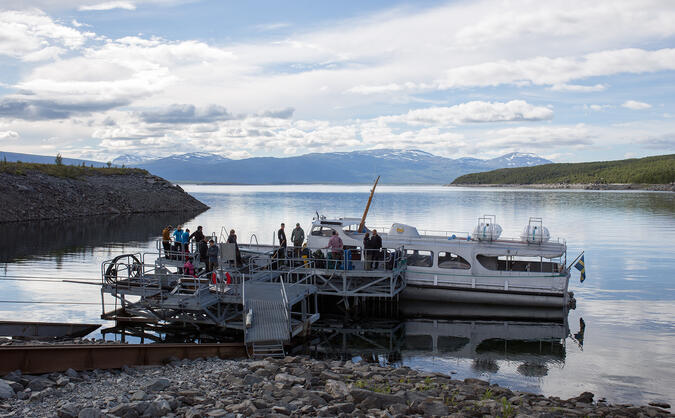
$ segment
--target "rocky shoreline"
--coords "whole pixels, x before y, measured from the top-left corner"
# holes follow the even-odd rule
[[[438,373],[424,373],[405,367],[383,367],[377,364],[314,360],[306,357],[287,357],[283,359],[245,360],[223,360],[219,359],[175,360],[164,366],[76,372],[70,369],[65,372],[38,376],[22,375],[19,370],[6,375],[0,382],[0,417],[34,416],[39,417],[167,417],[273,416],[355,416],[359,417],[426,416],[480,417],[487,416],[517,417],[608,416],[643,417],[673,416],[666,410],[670,405],[656,403],[648,406],[611,405],[601,400],[594,402],[594,394],[586,392],[567,400],[511,390],[477,379],[454,380],[449,376]]]
[[[505,188],[517,188],[555,190],[561,189],[582,190],[633,190],[656,191],[666,191],[675,192],[675,183],[667,184],[610,184],[600,183],[578,184],[558,183],[556,184],[449,184],[445,186],[458,187],[482,187]]]
[[[64,219],[88,216],[145,213],[174,212],[197,213],[202,212],[209,207],[187,193],[181,188],[159,177],[141,171],[124,174],[103,174],[95,172],[75,178],[53,176],[39,171],[27,171],[22,174],[0,172],[0,193],[3,209],[0,213],[0,223],[42,220],[47,219]]]

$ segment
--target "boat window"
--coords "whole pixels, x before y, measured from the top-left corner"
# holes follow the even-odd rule
[[[311,234],[313,236],[320,236],[329,237],[332,235],[332,231],[333,231],[331,228],[325,227],[316,226],[312,229]]]
[[[438,267],[446,269],[470,269],[470,263],[462,257],[458,255],[448,252],[439,252],[438,257]]]
[[[563,265],[550,259],[536,257],[514,256],[501,256],[497,257],[491,256],[478,255],[477,258],[481,265],[490,270],[503,271],[535,272],[554,273],[558,273],[562,271]]]
[[[431,251],[423,250],[415,250],[410,249],[406,250],[407,264],[408,266],[425,267],[433,267],[433,254]]]
[[[351,236],[356,234],[359,233],[358,230],[358,224],[353,224],[343,227],[343,231],[344,231],[346,235]]]

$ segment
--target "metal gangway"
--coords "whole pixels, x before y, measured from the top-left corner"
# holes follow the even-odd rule
[[[303,279],[289,282],[289,278],[297,275],[297,270],[305,267],[300,267],[279,273],[276,277],[267,275],[270,279],[265,281],[261,280],[262,275],[254,273],[262,271],[259,267],[251,267],[250,280],[244,282],[242,288],[242,302],[245,314],[244,342],[251,357],[285,356],[284,346],[294,337],[300,334],[307,334],[310,326],[319,319],[317,292],[316,286],[308,283],[312,278],[308,275],[304,275]]]

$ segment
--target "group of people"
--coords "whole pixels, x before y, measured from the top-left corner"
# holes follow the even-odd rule
[[[182,230],[182,226],[178,226],[174,229],[170,224],[162,230],[162,241],[165,257],[168,259],[185,259],[185,263],[183,266],[183,273],[194,276],[199,269],[194,265],[192,257],[190,255],[190,242],[194,242],[200,261],[204,262],[206,271],[214,271],[218,266],[218,258],[219,250],[213,239],[207,239],[203,232],[203,227],[199,225],[195,232],[191,233],[189,229]]]
[[[174,230],[171,224],[163,229],[162,234],[162,240],[166,258],[170,258],[170,252],[189,252],[189,243],[192,241],[198,243],[206,239],[203,233],[203,227],[199,225],[195,232],[191,233],[189,229],[182,230],[182,226],[177,226]],[[173,236],[173,245],[171,239]]]
[[[165,257],[169,259],[186,259],[185,263],[182,269],[185,274],[193,276],[203,270],[195,265],[190,254],[190,242],[194,242],[196,251],[199,255],[199,260],[205,263],[205,269],[208,273],[218,268],[219,254],[219,248],[215,243],[214,239],[209,239],[204,235],[202,226],[198,226],[196,231],[192,233],[187,228],[167,226],[162,232],[162,239]],[[382,239],[375,229],[371,232],[366,232],[363,241],[363,262],[366,270],[377,269],[382,257]],[[304,244],[305,233],[300,224],[296,222],[296,226],[291,233],[291,240],[293,244],[293,257],[299,260],[307,250]],[[343,260],[344,244],[337,232],[333,231],[327,247],[333,260]],[[276,256],[285,263],[288,256],[288,246],[284,223],[281,223],[277,235],[279,246]],[[237,242],[237,236],[234,229],[229,232],[227,243],[235,245],[236,259],[237,265],[241,265],[242,261]]]
[[[301,258],[303,245],[305,238],[305,234],[299,223],[296,223],[296,227],[291,231],[291,240],[293,243],[293,258]],[[285,231],[285,223],[281,223],[280,228],[277,232],[277,238],[279,242],[279,248],[277,252],[277,257],[284,260],[287,256],[287,239]]]
[[[377,269],[378,265],[382,259],[382,239],[375,228],[372,233],[366,232],[363,241],[363,257],[364,265],[366,270]],[[335,260],[342,260],[344,252],[344,243],[335,230],[333,231],[326,248],[330,251],[331,258]],[[299,223],[297,223],[291,234],[291,238],[294,247],[293,258],[300,258],[302,254],[305,234]],[[279,242],[278,257],[285,259],[287,254],[287,239],[285,231],[285,224],[281,223],[280,228],[277,232],[277,237]]]
[[[365,233],[363,241],[364,265],[366,270],[377,269],[379,263],[382,258],[382,239],[380,235],[378,235],[377,230],[373,228],[372,236],[367,232]]]
[[[372,237],[369,232],[365,233],[363,241],[363,261],[365,270],[377,269],[379,263],[382,258],[382,239],[380,235],[378,235],[377,230],[372,230]],[[335,260],[343,260],[344,246],[342,239],[338,235],[337,231],[333,230],[331,237],[326,248],[330,250],[331,258]]]

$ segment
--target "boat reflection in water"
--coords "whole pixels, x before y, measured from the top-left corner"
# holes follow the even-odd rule
[[[500,363],[507,361],[513,364],[518,375],[529,377],[542,377],[547,375],[550,367],[564,367],[567,339],[581,346],[584,337],[585,323],[581,318],[579,331],[571,335],[566,316],[559,320],[533,321],[494,318],[494,312],[488,308],[480,309],[474,306],[471,311],[476,317],[449,318],[427,317],[404,318],[397,320],[365,318],[355,321],[339,316],[324,316],[312,326],[311,334],[305,338],[296,338],[289,354],[307,354],[320,359],[349,360],[360,360],[398,366],[405,364],[415,367],[415,361],[436,359],[467,360],[471,363],[468,374],[495,374],[500,372]],[[231,330],[223,331],[215,327],[179,326],[160,326],[149,324],[128,324],[102,330],[105,338],[131,342],[162,343],[193,342],[197,343],[228,342],[241,341],[241,335]]]
[[[322,319],[313,326],[312,338],[302,348],[304,352],[318,358],[348,360],[361,359],[365,361],[400,365],[404,364],[415,367],[415,359],[469,360],[470,364],[470,374],[498,373],[502,361],[517,363],[516,372],[522,376],[535,377],[547,376],[550,366],[562,367],[565,361],[567,338],[581,345],[585,326],[582,319],[580,331],[571,336],[566,316],[560,320],[532,321],[508,319],[495,319],[493,312],[472,307],[475,317],[430,318],[419,317],[403,319],[399,321],[380,321],[371,319],[347,324],[337,319]],[[296,352],[301,352],[300,347],[296,347]]]

